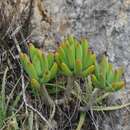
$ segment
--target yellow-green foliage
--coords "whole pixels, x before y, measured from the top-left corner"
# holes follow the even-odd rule
[[[24,68],[30,79],[32,87],[35,88],[39,88],[42,84],[47,82],[51,80],[56,77],[56,75],[58,68],[57,64],[54,60],[54,54],[50,52],[47,54],[46,54],[39,49],[35,48],[32,44],[29,44],[29,55],[28,57],[25,53],[21,53],[20,56],[20,60]]]
[[[55,55],[56,60],[59,66],[59,68],[62,74],[66,76],[71,76],[86,77],[91,73],[93,72],[95,67],[94,64],[96,60],[96,56],[92,51],[88,49],[88,43],[86,39],[82,39],[80,42],[78,41],[73,37],[69,37],[68,39],[63,41],[57,50],[56,54]]]
[[[102,61],[98,64],[96,61],[96,56],[89,48],[88,42],[86,39],[82,39],[79,41],[74,38],[74,37],[70,36],[60,44],[60,45],[55,53],[55,54],[50,52],[46,54],[39,49],[35,48],[32,44],[29,44],[29,56],[28,56],[24,53],[20,53],[20,60],[24,68],[30,79],[33,88],[38,88],[43,84],[50,81],[52,79],[56,78],[57,71],[59,70],[60,74],[64,75],[65,76],[71,76],[84,78],[88,76],[88,75],[92,75],[92,83],[94,87],[101,88],[105,90],[106,91],[115,91],[120,89],[125,86],[124,81],[121,80],[121,79],[123,71],[120,69],[114,70],[112,66],[112,64],[108,63],[108,59],[104,55]]]
[[[124,81],[121,80],[121,79],[123,72],[123,68],[121,68],[114,70],[112,64],[111,65],[108,61],[108,58],[105,56],[104,55],[100,63],[99,64],[95,63],[95,72],[92,76],[92,82],[95,87],[105,89],[103,90],[110,91],[115,91],[120,89],[124,87],[125,85]]]

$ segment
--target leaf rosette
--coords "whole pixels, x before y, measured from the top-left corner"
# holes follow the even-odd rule
[[[28,75],[30,79],[31,83],[31,86],[34,88],[39,88],[42,84],[46,83],[55,78],[57,73],[58,67],[58,66],[54,59],[54,53],[50,52],[47,55],[46,53],[41,51],[41,50],[34,47],[33,44],[30,43],[28,47],[29,51],[29,57],[28,55],[24,53],[20,53],[20,60],[23,67],[25,71]]]
[[[112,64],[108,62],[108,58],[105,56],[104,55],[100,63],[98,64],[99,63],[95,62],[95,72],[92,76],[92,82],[95,87],[103,89],[106,91],[115,91],[119,90],[125,86],[125,82],[122,80],[121,80],[123,73],[123,68],[119,68],[114,70],[113,67],[113,65]]]
[[[88,42],[86,39],[82,39],[79,41],[74,38],[74,37],[71,36],[69,37],[61,43],[55,54],[55,58],[59,66],[60,70],[61,73],[66,76],[73,76],[82,77],[86,77],[94,71],[95,67],[96,55],[89,49]]]

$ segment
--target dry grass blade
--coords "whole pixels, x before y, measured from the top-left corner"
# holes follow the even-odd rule
[[[102,106],[93,106],[92,109],[94,111],[113,111],[118,110],[129,107],[130,105],[130,103],[125,103],[127,104],[118,105],[106,107]]]
[[[29,123],[28,122],[29,125],[29,130],[33,130],[33,120],[34,116],[33,111],[30,112],[29,121],[28,119]]]
[[[6,78],[8,70],[8,66],[5,70],[2,82],[2,87],[0,95],[0,128],[1,128],[6,117],[7,105],[6,107],[5,96],[5,90],[6,82]]]
[[[2,105],[2,109],[5,110],[6,109],[5,106],[5,89],[6,81],[6,77],[8,70],[8,66],[5,70],[3,78],[2,85],[1,95]]]
[[[42,114],[30,105],[28,104],[26,104],[27,108],[31,109],[33,111],[38,115],[39,115],[44,122],[46,122],[46,124],[50,127],[48,128],[52,128],[51,124],[48,122],[46,118],[42,116]]]

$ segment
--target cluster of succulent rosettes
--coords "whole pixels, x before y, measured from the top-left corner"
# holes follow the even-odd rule
[[[57,50],[55,54],[55,58],[59,67],[61,73],[66,76],[71,76],[86,77],[94,71],[95,67],[96,56],[89,48],[88,41],[86,39],[82,39],[79,41],[73,37],[71,36],[69,37],[61,43]]]
[[[119,90],[125,86],[125,82],[122,80],[121,79],[123,72],[123,68],[119,68],[114,70],[113,67],[113,65],[112,64],[108,62],[108,58],[105,56],[104,55],[100,63],[98,64],[99,63],[95,62],[95,72],[92,76],[92,82],[95,87],[100,88],[106,91],[115,91]]]
[[[86,39],[82,39],[79,41],[75,38],[71,36],[70,36],[60,44],[55,53],[50,52],[46,53],[41,51],[41,50],[34,47],[33,44],[29,44],[28,48],[29,52],[29,55],[22,53],[20,55],[20,60],[24,69],[30,78],[31,84],[33,88],[37,88],[53,79],[57,77],[57,72],[59,72],[63,75],[69,77],[78,77],[82,78],[86,77],[91,74],[92,78],[92,83],[94,87],[104,89],[102,90],[109,91],[115,91],[120,89],[125,86],[125,83],[121,79],[123,73],[123,69],[121,68],[114,70],[112,64],[108,63],[108,58],[104,55],[100,63],[98,64],[96,60],[96,56],[89,47],[88,42]]]
[[[31,85],[33,88],[37,88],[41,86],[43,84],[51,80],[56,77],[57,72],[58,68],[58,66],[54,59],[54,53],[52,52],[50,52],[46,54],[46,53],[41,51],[41,50],[34,47],[33,44],[30,43],[28,47],[29,53],[29,57],[28,55],[24,53],[20,53],[20,60],[22,65],[24,69],[28,75],[30,79],[31,83]]]

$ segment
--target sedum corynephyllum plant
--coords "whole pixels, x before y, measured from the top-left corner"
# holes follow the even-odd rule
[[[108,58],[105,56],[103,56],[101,62],[98,64],[99,63],[95,62],[95,72],[92,76],[92,83],[94,86],[94,87],[102,89],[106,91],[115,91],[119,90],[125,86],[125,84],[123,80],[121,80],[121,79],[123,72],[123,68],[119,68],[114,70],[113,67],[113,65],[112,64],[108,62]]]
[[[28,57],[25,53],[21,53],[20,56],[20,60],[22,64],[22,65],[29,77],[31,82],[31,86],[34,88],[40,88],[40,86],[41,86],[45,83],[46,83],[56,77],[57,72],[58,68],[57,64],[54,60],[54,54],[51,52],[50,52],[47,54],[43,53],[41,50],[34,47],[33,44],[29,44],[29,48],[28,46],[29,51],[29,55]]]
[[[23,53],[20,54],[20,60],[25,70],[29,77],[31,82],[31,86],[34,88],[39,88],[44,84],[55,78],[58,70],[62,75],[64,75],[70,78],[68,78],[71,82],[72,83],[71,79],[73,79],[73,77],[77,77],[84,78],[91,74],[91,78],[93,87],[102,89],[106,91],[115,91],[120,89],[126,84],[121,79],[123,72],[121,68],[116,70],[114,70],[112,64],[108,63],[108,58],[104,56],[103,57],[100,63],[98,64],[96,60],[96,56],[89,48],[88,42],[86,39],[82,39],[79,41],[74,38],[74,37],[70,36],[60,44],[60,45],[55,53],[55,54],[50,52],[46,54],[39,49],[35,48],[32,44],[29,44],[29,57],[27,54]],[[72,86],[74,84],[72,84],[68,86]]]
[[[92,53],[92,51],[88,49],[88,43],[86,39],[82,39],[80,42],[73,37],[71,35],[69,38],[63,41],[57,50],[56,54],[55,52],[55,57],[60,70],[63,75],[68,76],[86,77],[91,73],[93,72],[95,67],[94,64],[96,60],[96,55]]]

